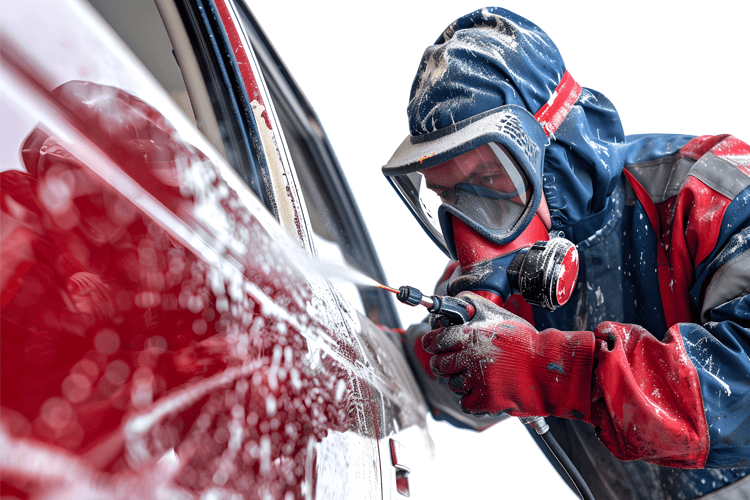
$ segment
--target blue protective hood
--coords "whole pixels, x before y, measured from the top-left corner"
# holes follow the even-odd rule
[[[451,24],[432,46],[427,48],[414,81],[407,110],[411,136],[418,136],[430,133],[486,111],[507,104],[519,105],[534,114],[549,100],[567,69],[556,46],[539,27],[525,19],[502,8],[488,7],[462,17]],[[592,232],[597,223],[587,225],[586,220],[603,212],[619,180],[629,150],[618,114],[610,101],[600,93],[583,87],[578,99],[566,118],[546,144],[538,144],[544,155],[542,174],[543,189],[550,211],[553,229],[562,229],[579,240]]]

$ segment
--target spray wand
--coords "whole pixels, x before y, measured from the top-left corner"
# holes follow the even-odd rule
[[[462,324],[468,322],[474,314],[474,307],[467,302],[455,297],[449,296],[424,296],[420,290],[410,286],[403,286],[398,289],[392,288],[385,285],[377,285],[381,288],[396,294],[398,300],[403,303],[408,305],[415,306],[420,305],[426,308],[433,315],[434,319],[440,327],[445,327]]]

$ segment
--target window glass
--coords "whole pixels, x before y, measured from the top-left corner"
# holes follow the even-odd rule
[[[100,0],[87,0],[116,32],[165,89],[191,120],[195,120],[184,81],[163,22],[154,0],[134,0],[122,1]]]
[[[195,129],[188,102],[183,98],[185,86],[182,82],[169,42],[154,49],[157,59],[147,59],[170,94],[165,93],[138,59],[132,57],[131,49],[106,25],[101,22],[98,13],[87,3],[73,1],[47,2],[43,0],[28,0],[23,6],[3,5],[3,21],[11,38],[17,40],[23,52],[21,57],[40,72],[46,86],[51,89],[70,81],[84,81],[120,89],[158,109],[160,114],[179,131],[184,140],[194,144],[210,156],[214,150]],[[143,5],[156,31],[164,31],[158,12],[152,16],[155,7],[151,1],[150,10]],[[129,2],[109,2],[117,6],[131,5]],[[46,12],[45,16],[31,15],[27,12]],[[163,36],[154,36],[154,41],[164,41]],[[126,27],[130,23],[120,19],[119,23]],[[17,130],[21,136],[29,130]],[[187,106],[182,109],[175,101]],[[139,26],[140,21],[134,21],[135,27]],[[48,42],[52,36],[56,43]],[[14,165],[19,168],[17,160]]]
[[[313,229],[317,236],[328,241],[328,245],[318,245],[324,249],[336,247],[348,265],[381,282],[385,281],[384,274],[357,205],[325,133],[315,113],[273,47],[245,2],[237,2],[238,18],[251,41],[273,100],[304,196]],[[365,314],[375,323],[395,327],[400,326],[393,304],[393,299],[387,292],[371,287],[359,287],[359,297],[347,294],[355,305],[362,301]],[[328,259],[330,254],[319,252]]]

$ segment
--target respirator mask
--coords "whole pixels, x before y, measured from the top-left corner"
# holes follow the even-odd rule
[[[554,234],[551,239],[546,227],[537,214],[542,198],[541,172],[544,146],[549,140],[540,124],[527,110],[515,105],[504,105],[426,135],[408,136],[382,171],[433,241],[449,256],[460,263],[460,273],[451,280],[448,289],[450,296],[466,290],[479,293],[501,305],[513,294],[521,295],[527,302],[553,310],[567,301],[575,286],[578,268],[577,251],[571,242]]]

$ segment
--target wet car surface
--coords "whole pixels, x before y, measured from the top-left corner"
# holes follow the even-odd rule
[[[2,107],[9,130],[2,141],[2,394],[2,494],[22,498],[394,498],[419,492],[416,469],[430,459],[431,442],[425,427],[426,407],[397,342],[371,321],[395,327],[388,300],[366,289],[337,289],[314,271],[316,256],[334,254],[376,277],[379,266],[355,207],[336,209],[330,200],[351,198],[322,134],[243,3],[229,1],[161,2],[132,6],[135,14],[121,12],[115,2],[30,2],[8,9],[3,18]],[[129,20],[136,14],[161,24],[166,37],[159,40],[150,26]],[[130,50],[162,53],[156,61],[139,60]],[[123,43],[130,25],[138,42]]]

